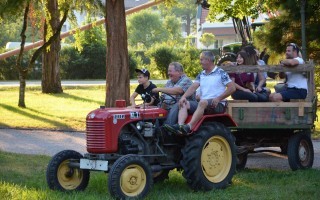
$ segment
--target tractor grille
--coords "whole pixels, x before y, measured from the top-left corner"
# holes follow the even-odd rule
[[[106,141],[105,126],[104,121],[101,121],[87,120],[86,125],[86,133],[87,145],[87,149],[92,149],[101,150],[106,148]]]

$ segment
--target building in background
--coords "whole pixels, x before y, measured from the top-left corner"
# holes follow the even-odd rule
[[[241,42],[241,37],[237,34],[236,33],[233,24],[232,19],[227,20],[229,21],[221,22],[211,22],[207,20],[207,18],[209,10],[205,9],[200,6],[198,7],[197,16],[197,21],[196,44],[195,44],[198,49],[203,49],[207,48],[200,42],[200,39],[203,33],[212,33],[215,37],[216,40],[214,44],[208,47],[208,49],[215,49],[219,48],[224,45],[232,43]],[[261,14],[258,19],[254,20],[255,24],[263,23],[267,21],[268,21],[269,17],[265,14]],[[249,18],[249,23],[251,23],[251,18]]]

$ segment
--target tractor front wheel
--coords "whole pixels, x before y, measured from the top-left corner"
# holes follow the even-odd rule
[[[153,184],[152,175],[150,166],[146,160],[142,157],[135,155],[126,155],[119,158],[112,166],[109,173],[108,182],[108,187],[111,195],[118,199],[129,199],[131,198],[136,199],[141,199],[146,196]]]
[[[70,165],[71,162],[75,162],[79,163],[81,158],[84,157],[79,153],[72,150],[65,150],[58,153],[53,157],[49,163],[47,168],[46,175],[47,183],[50,189],[54,190],[67,191],[77,190],[79,191],[84,190],[87,186],[89,181],[90,175],[90,171],[72,167]]]

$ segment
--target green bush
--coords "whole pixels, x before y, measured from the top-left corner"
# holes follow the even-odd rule
[[[177,57],[172,48],[171,47],[167,47],[167,45],[160,45],[152,48],[147,52],[147,56],[148,54],[154,61],[156,65],[157,69],[160,73],[163,78],[168,78],[167,73],[168,66],[171,62],[176,61]]]
[[[135,70],[137,67],[137,63],[138,63],[136,55],[135,57],[135,52],[131,51],[128,52],[129,58],[129,73],[130,79],[135,78]]]
[[[0,61],[0,80],[18,80],[19,78],[19,73],[16,67],[16,64],[17,56],[12,56]],[[41,67],[41,61],[42,57],[40,55],[39,57],[36,61],[35,64],[32,69],[29,70],[27,79],[41,79],[42,70]],[[21,63],[22,67],[27,67],[28,64],[34,51],[29,51],[25,53],[24,54],[24,55]]]
[[[60,70],[62,79],[104,79],[106,76],[106,49],[104,45],[96,43],[97,44],[85,44],[82,51],[78,52],[74,47],[67,47],[61,50],[60,57]]]
[[[3,60],[0,60],[0,80],[17,80],[18,78],[18,72],[15,67],[16,63],[16,57],[10,57]]]
[[[198,73],[202,70],[201,66],[199,62],[199,58],[201,51],[202,50],[199,50],[194,47],[189,47],[191,48],[183,49],[179,50],[177,54],[178,54],[178,62],[179,62],[183,65],[184,69],[184,71],[189,77],[194,78],[196,77]]]

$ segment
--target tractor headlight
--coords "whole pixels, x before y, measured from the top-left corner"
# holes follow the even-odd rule
[[[138,122],[136,125],[136,127],[139,131],[140,129],[141,131],[144,126],[144,122],[140,122],[142,121]]]

